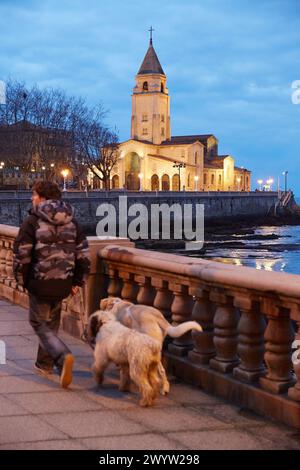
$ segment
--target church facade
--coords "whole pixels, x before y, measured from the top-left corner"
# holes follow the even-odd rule
[[[212,134],[205,134],[181,136],[171,136],[170,96],[167,86],[167,78],[155,52],[151,37],[149,47],[136,77],[132,97],[131,138],[124,142],[120,143],[118,150],[119,154],[117,163],[112,170],[111,177],[111,189],[125,188],[129,190],[176,191],[182,190],[189,191],[250,191],[251,183],[251,172],[246,169],[235,166],[234,158],[230,155],[218,155],[218,139]]]

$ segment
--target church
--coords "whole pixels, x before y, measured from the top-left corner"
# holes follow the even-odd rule
[[[170,97],[167,85],[167,78],[154,49],[151,30],[150,44],[136,77],[132,97],[131,138],[119,144],[118,153],[118,160],[111,173],[111,189],[124,188],[131,190],[164,191],[250,191],[251,183],[251,172],[245,168],[235,166],[234,158],[230,155],[218,155],[218,139],[212,134],[172,136],[171,131]]]

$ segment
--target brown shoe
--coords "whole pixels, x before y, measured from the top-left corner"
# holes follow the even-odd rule
[[[71,384],[72,380],[72,373],[74,360],[74,356],[70,353],[65,355],[64,361],[60,378],[60,383],[63,388],[66,388]]]

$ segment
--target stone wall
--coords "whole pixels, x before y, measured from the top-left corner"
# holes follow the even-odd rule
[[[205,220],[208,221],[229,219],[250,218],[267,215],[270,210],[277,201],[277,193],[268,193],[254,192],[250,193],[212,192],[208,193],[180,192],[134,192],[112,191],[110,192],[101,191],[97,192],[68,192],[65,197],[75,206],[75,214],[80,223],[81,223],[90,229],[91,233],[95,230],[96,225],[99,220],[96,216],[97,207],[102,203],[109,203],[115,206],[118,215],[119,200],[119,196],[127,196],[128,207],[137,202],[145,203],[149,211],[151,204],[161,204],[166,203],[170,205],[175,203],[184,204],[204,204],[205,208]],[[19,226],[25,217],[30,206],[30,192],[22,191],[18,193],[5,191],[0,193],[0,224],[5,224],[15,226]]]

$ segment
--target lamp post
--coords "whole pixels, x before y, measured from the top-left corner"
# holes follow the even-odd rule
[[[178,168],[179,178],[179,192],[181,189],[181,179],[180,172],[181,168],[185,168],[186,166],[186,164],[184,163],[179,163],[175,162],[173,166],[173,168]]]
[[[66,181],[69,173],[69,170],[67,169],[63,170],[62,169],[61,173],[64,179],[64,183],[63,190],[64,192],[67,191],[66,185]]]
[[[263,181],[264,180],[260,179],[258,180],[257,181],[258,185],[259,183],[259,190],[262,191],[262,187]]]
[[[285,177],[285,194],[287,191],[287,179],[288,171],[287,170],[283,172],[283,174]]]
[[[0,163],[1,177],[1,186],[4,186],[4,170],[3,172],[5,164],[3,161]]]
[[[198,191],[198,183],[199,177],[197,174],[195,177],[194,175],[195,187],[195,191]]]

